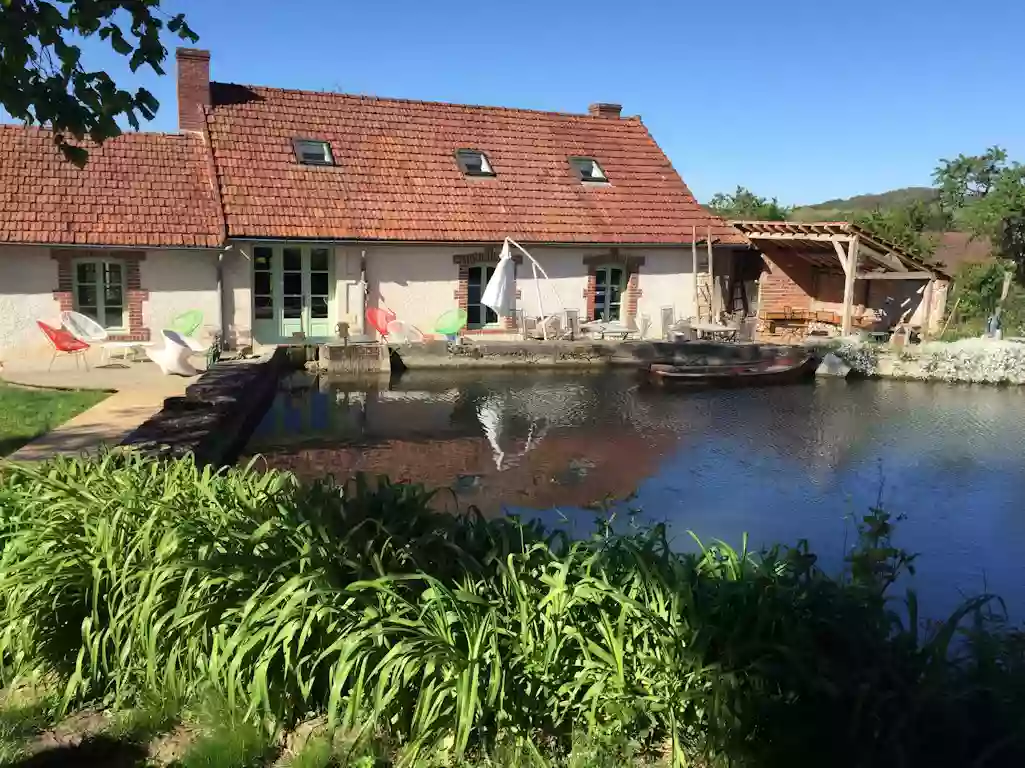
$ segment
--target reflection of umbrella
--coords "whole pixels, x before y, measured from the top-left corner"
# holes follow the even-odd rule
[[[493,450],[496,469],[501,470],[504,454],[498,442],[499,430],[501,423],[501,413],[495,398],[490,398],[478,406],[477,411],[478,419]]]
[[[491,308],[499,315],[510,315],[515,307],[515,263],[511,256],[508,238],[503,244],[499,262],[486,286],[481,298],[481,304]]]
[[[495,463],[498,470],[502,470],[506,455],[499,443],[500,430],[503,414],[503,408],[497,397],[491,397],[482,402],[477,408],[478,419],[493,450]],[[548,425],[544,423],[535,436],[536,421],[531,418],[527,436],[523,448],[514,455],[507,468],[514,466],[520,458],[524,456],[540,443],[547,433]]]

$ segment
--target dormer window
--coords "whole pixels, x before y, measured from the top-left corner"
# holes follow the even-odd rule
[[[464,174],[470,176],[494,176],[496,175],[486,155],[481,150],[465,149],[459,149],[455,155],[457,163]]]
[[[330,145],[327,141],[310,139],[293,139],[293,145],[296,157],[300,164],[307,165],[334,165],[334,160]]]
[[[604,171],[595,159],[587,157],[571,157],[569,160],[570,164],[582,182],[598,182],[607,183],[608,181]]]

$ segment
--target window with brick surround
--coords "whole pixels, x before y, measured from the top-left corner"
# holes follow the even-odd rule
[[[498,323],[498,316],[492,309],[481,304],[481,297],[488,282],[495,272],[495,267],[491,265],[479,265],[469,267],[468,272],[467,295],[467,328],[480,328]]]
[[[105,328],[115,330],[127,329],[125,313],[125,265],[119,260],[79,260],[74,263],[73,304],[75,311],[92,318]]]
[[[596,321],[617,321],[621,320],[622,296],[625,285],[625,270],[620,266],[603,266],[595,269],[594,306],[594,316],[590,319]]]

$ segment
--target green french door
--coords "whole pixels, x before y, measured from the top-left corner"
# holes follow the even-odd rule
[[[254,335],[257,341],[271,343],[290,340],[301,332],[307,339],[327,338],[332,336],[331,307],[332,292],[331,267],[331,250],[327,247],[278,245],[253,247],[253,289]]]
[[[621,303],[625,280],[623,268],[608,266],[595,269],[595,288],[594,317],[590,320],[601,321],[619,321],[621,317]]]

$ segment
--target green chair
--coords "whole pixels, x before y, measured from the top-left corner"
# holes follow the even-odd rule
[[[452,309],[444,313],[436,320],[434,330],[438,333],[450,338],[454,337],[466,326],[468,318],[466,310],[461,309]]]
[[[190,310],[172,319],[169,329],[183,336],[192,337],[202,325],[203,319],[203,313],[197,310]]]

